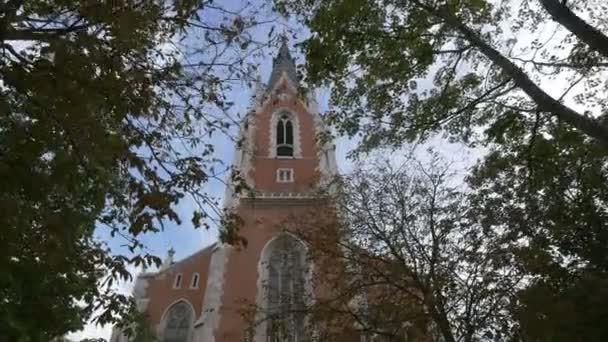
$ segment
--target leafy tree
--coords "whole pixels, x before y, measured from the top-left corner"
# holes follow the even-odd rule
[[[361,136],[360,152],[386,146],[399,147],[408,142],[420,142],[437,132],[473,147],[483,145],[488,153],[467,180],[473,191],[471,199],[480,226],[487,232],[504,231],[503,241],[515,264],[528,275],[528,287],[520,292],[510,311],[522,330],[521,338],[545,341],[600,340],[607,335],[602,324],[592,324],[605,318],[606,297],[602,289],[607,280],[605,257],[608,253],[606,238],[608,222],[606,215],[608,122],[605,81],[608,59],[606,51],[608,9],[602,2],[545,0],[505,1],[443,1],[423,0],[401,1],[322,1],[304,0],[293,3],[277,1],[279,10],[296,15],[311,28],[312,36],[304,45],[308,59],[308,77],[312,82],[332,85],[336,111],[328,115],[340,133]]]
[[[491,152],[469,177],[469,183],[476,189],[472,205],[485,230],[490,231],[507,228],[510,232],[504,242],[515,256],[515,261],[530,274],[529,287],[519,294],[519,304],[514,313],[530,339],[544,341],[570,341],[578,339],[589,341],[600,341],[608,332],[605,326],[592,323],[601,321],[607,317],[606,305],[608,298],[604,289],[608,278],[608,211],[608,186],[607,151],[603,146],[587,144],[581,134],[562,124],[551,125],[537,134],[532,144],[520,137]]]
[[[311,306],[309,315],[317,327],[331,327],[317,332],[324,340],[331,341],[344,332],[333,327],[350,326],[365,335],[379,337],[381,341],[420,341],[430,338],[435,341],[480,341],[488,338],[502,341],[519,334],[509,312],[509,306],[523,278],[518,268],[514,267],[512,257],[501,244],[502,233],[495,231],[482,232],[476,220],[471,219],[472,210],[465,194],[450,185],[455,179],[449,165],[442,161],[435,153],[428,162],[423,163],[410,158],[397,168],[387,161],[379,161],[370,166],[357,168],[353,173],[343,177],[326,198],[340,215],[339,224],[330,224],[317,213],[295,223],[297,230],[308,243],[314,270],[314,278],[320,295]]]
[[[252,19],[259,9],[248,5],[240,11],[233,11],[211,1],[22,1],[8,0],[0,2],[0,208],[2,231],[0,235],[0,329],[3,338],[13,341],[47,341],[82,327],[96,309],[101,311],[99,323],[111,323],[132,301],[111,291],[112,283],[131,278],[126,265],[141,266],[160,262],[138,239],[143,233],[161,231],[165,223],[183,221],[174,208],[181,199],[188,198],[199,206],[191,218],[194,226],[208,226],[208,219],[221,220],[227,228],[226,241],[235,242],[233,217],[223,215],[215,200],[201,189],[208,180],[222,176],[224,169],[218,167],[211,138],[228,130],[237,120],[229,114],[231,104],[224,96],[234,80],[246,80],[251,69],[246,59],[262,46],[247,32],[258,23]],[[96,228],[109,230],[113,236],[122,236],[130,253],[124,255],[111,254],[107,246],[94,240],[93,233]]]
[[[329,82],[335,89],[333,99],[341,108],[332,117],[344,133],[354,134],[360,127],[365,133],[365,146],[379,143],[398,144],[405,140],[412,141],[443,128],[452,137],[467,141],[475,135],[475,127],[497,126],[502,123],[503,113],[516,109],[531,116],[537,112],[544,119],[555,118],[604,143],[608,142],[608,129],[604,119],[596,117],[605,112],[605,101],[599,94],[605,86],[601,81],[607,57],[597,42],[607,38],[597,29],[587,30],[591,25],[584,22],[565,6],[582,7],[588,2],[577,1],[563,2],[545,0],[540,2],[558,21],[578,22],[567,26],[546,27],[558,31],[546,41],[539,39],[518,43],[518,35],[534,35],[550,17],[535,1],[523,1],[518,5],[506,0],[494,5],[486,1],[437,1],[423,0],[401,1],[324,1],[304,0],[291,5],[278,0],[278,10],[296,12],[310,27],[313,35],[305,44],[308,60],[308,75],[312,82]],[[565,78],[570,81],[565,92],[556,100],[534,80],[541,77],[548,80]],[[561,100],[581,83],[587,86],[575,96],[586,111],[580,113]],[[598,26],[603,25],[599,18],[608,11],[605,7],[588,5],[587,12],[592,12]],[[582,39],[573,41],[572,35]],[[526,60],[522,55],[532,55]]]

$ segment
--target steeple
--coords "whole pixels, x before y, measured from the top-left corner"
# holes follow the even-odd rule
[[[272,89],[280,79],[283,73],[285,73],[293,85],[297,87],[298,83],[298,79],[296,71],[296,67],[295,62],[290,53],[287,42],[287,37],[283,34],[281,46],[277,55],[273,61],[273,67],[271,75],[267,86],[267,90]]]

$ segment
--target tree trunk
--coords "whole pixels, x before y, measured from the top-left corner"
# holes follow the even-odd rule
[[[433,308],[431,314],[440,331],[442,337],[444,338],[445,342],[456,342],[456,339],[452,333],[448,318],[445,314],[444,310],[438,310],[441,308]]]
[[[594,50],[597,51],[605,57],[608,57],[608,37],[592,26],[583,20],[558,0],[540,0],[541,4],[554,20],[565,27]]]
[[[550,96],[532,81],[525,72],[478,36],[477,33],[460,21],[461,20],[450,13],[427,6],[418,1],[416,1],[420,6],[432,14],[444,20],[447,25],[458,31],[475,47],[513,79],[516,85],[526,93],[536,104],[540,111],[552,113],[568,124],[577,129],[588,136],[596,139],[608,146],[608,127],[594,119],[583,115],[568,107]]]

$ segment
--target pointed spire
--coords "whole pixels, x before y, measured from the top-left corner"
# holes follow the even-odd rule
[[[283,34],[281,38],[281,44],[278,55],[277,57],[284,56],[290,59],[291,59],[290,50],[289,52],[288,43],[288,39],[286,35],[287,34]]]
[[[273,61],[273,69],[268,83],[267,90],[269,90],[273,88],[279,80],[284,72],[285,72],[287,76],[293,85],[297,87],[298,83],[298,79],[296,71],[296,67],[295,62],[289,51],[288,42],[287,36],[284,34],[281,39],[282,42],[277,55]]]

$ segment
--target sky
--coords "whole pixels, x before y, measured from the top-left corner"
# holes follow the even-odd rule
[[[177,261],[217,241],[218,236],[217,227],[209,229],[195,229],[187,218],[194,209],[194,204],[186,199],[177,205],[176,210],[184,219],[182,225],[168,224],[163,232],[145,235],[142,240],[154,255],[165,256],[170,247],[175,249]],[[476,160],[483,156],[484,151],[479,149],[471,149],[459,144],[451,144],[437,135],[417,149],[417,156],[423,160],[426,147],[433,147],[449,162],[454,163],[462,176]],[[236,104],[232,110],[242,116],[249,110],[252,92],[244,83],[233,87],[226,96]],[[353,168],[353,162],[347,158],[347,154],[356,146],[357,141],[340,136],[336,141],[336,155],[340,173],[346,173]],[[216,155],[224,164],[229,165],[233,159],[235,147],[233,141],[227,137],[217,135],[213,142],[216,147]],[[104,327],[88,324],[83,331],[73,333],[67,336],[76,341],[85,338],[110,338],[111,326]],[[272,46],[263,50],[263,54],[259,58],[260,65],[259,74],[262,80],[266,82],[270,75],[273,57],[278,50],[278,46]],[[541,87],[557,98],[567,86],[566,80],[560,78],[540,82]],[[289,43],[292,45],[305,39],[309,34],[306,29],[292,22],[279,19],[279,24],[291,27],[297,35],[296,39],[290,39]],[[538,35],[519,36],[519,44],[523,47],[532,43],[534,39],[550,37],[554,32],[550,26],[539,31]],[[329,89],[319,89],[316,94],[321,114],[330,109]],[[215,197],[221,200],[225,190],[223,182],[213,181],[205,185],[205,190]],[[108,242],[111,248],[120,252],[120,241],[111,239],[106,232],[100,229],[96,233],[97,238]],[[254,39],[261,40],[267,39],[271,25],[263,25],[252,31]],[[407,149],[392,152],[391,158],[396,162],[405,159]],[[132,283],[121,283],[116,286],[116,290],[122,293],[131,293]],[[222,1],[222,4],[234,9],[242,7],[243,2],[234,0]],[[291,51],[296,58],[297,64],[303,64],[303,56],[293,47]],[[585,107],[567,98],[567,104],[579,110]],[[136,274],[142,270],[131,269]],[[211,15],[210,20],[218,19]]]

